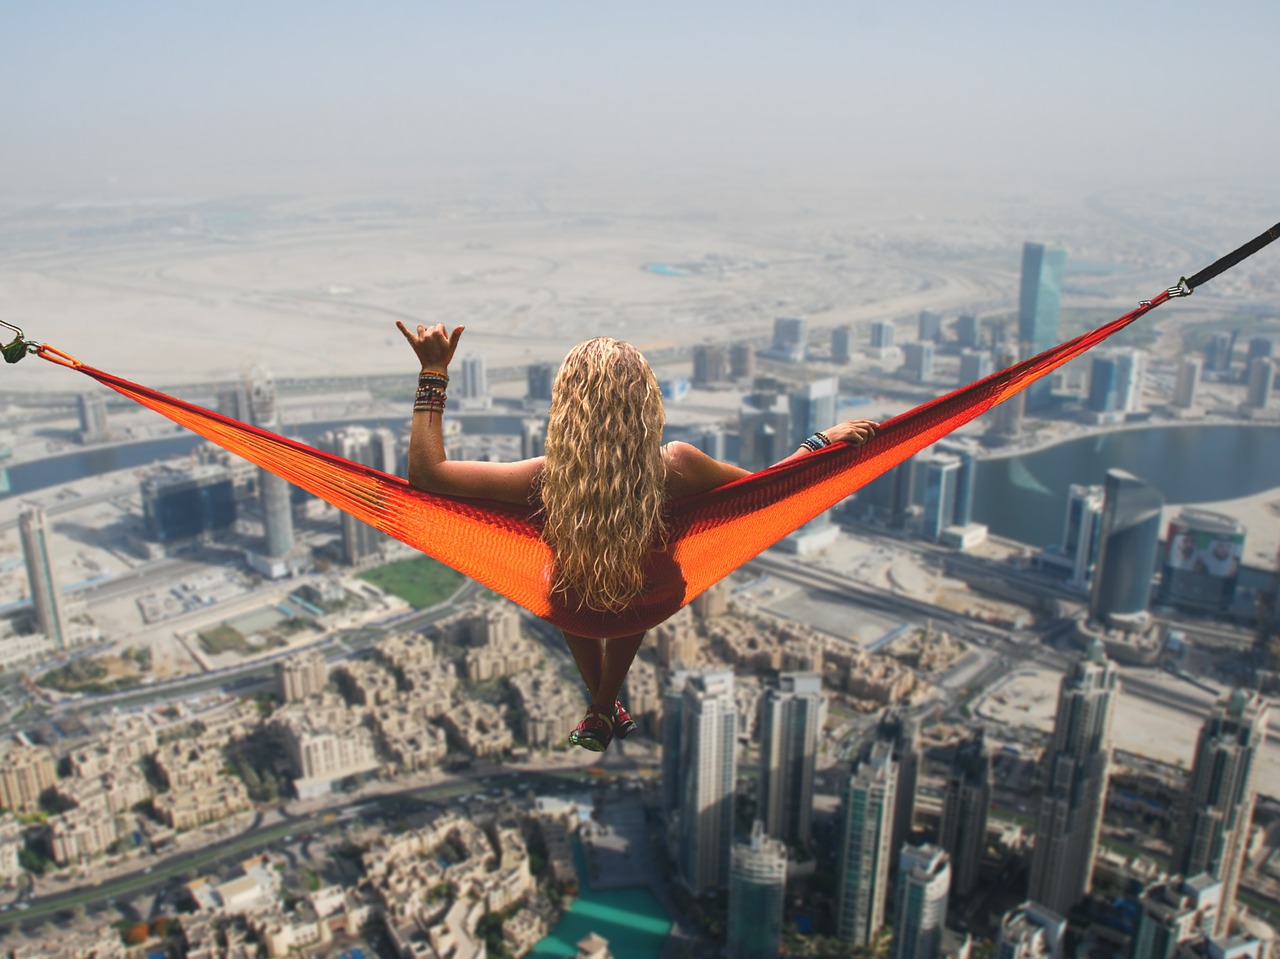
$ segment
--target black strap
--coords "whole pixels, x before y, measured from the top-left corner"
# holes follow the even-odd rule
[[[1221,258],[1185,281],[1186,286],[1193,290],[1255,253],[1273,241],[1280,237],[1280,222],[1276,225],[1231,253]]]

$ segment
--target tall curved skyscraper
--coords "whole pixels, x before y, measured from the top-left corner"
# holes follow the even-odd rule
[[[263,513],[265,539],[263,554],[268,560],[286,557],[294,548],[294,534],[290,498],[290,484],[285,480],[264,470],[259,470],[260,501]],[[273,379],[265,366],[255,366],[249,374],[246,384],[251,422],[256,426],[277,432],[281,429],[281,419],[278,408],[276,390]]]
[[[1113,469],[1106,473],[1097,565],[1093,574],[1090,613],[1094,620],[1105,623],[1115,618],[1133,617],[1148,611],[1158,548],[1163,497],[1159,491],[1134,475],[1123,470]]]

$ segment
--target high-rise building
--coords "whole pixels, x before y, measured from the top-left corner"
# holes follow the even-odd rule
[[[857,491],[855,501],[857,510],[861,513],[876,519],[895,529],[901,529],[905,525],[912,502],[912,495],[918,458],[913,457],[877,477]]]
[[[1274,359],[1266,357],[1260,357],[1251,360],[1248,367],[1245,406],[1252,409],[1264,409],[1270,401],[1274,386],[1276,366]]]
[[[684,690],[691,672],[686,669],[671,669],[663,689],[661,729],[662,751],[661,809],[669,824],[677,820],[681,802],[680,778],[682,766],[681,759]],[[671,667],[676,661],[675,657],[662,660],[664,665]],[[658,626],[660,639],[664,627],[670,626],[669,622]],[[675,635],[669,630],[667,636]]]
[[[57,763],[50,749],[45,746],[11,741],[0,745],[0,807],[15,813],[34,813],[40,811],[40,800],[43,793],[58,782]]]
[[[1104,499],[1104,490],[1103,486],[1072,484],[1069,488],[1062,544],[1063,554],[1072,561],[1071,585],[1087,590],[1091,584],[1099,550]]]
[[[1217,373],[1222,373],[1230,371],[1233,355],[1236,332],[1219,331],[1211,335],[1204,348],[1205,362],[1205,369]]]
[[[79,440],[83,445],[100,442],[109,437],[108,416],[104,397],[99,393],[86,393],[77,395],[77,405],[80,426]]]
[[[923,487],[921,523],[921,535],[925,538],[936,542],[940,539],[943,531],[956,524],[956,504],[962,464],[960,457],[949,453],[936,452],[921,461],[920,466],[923,470]]]
[[[1157,555],[1163,498],[1160,492],[1126,471],[1111,468],[1106,475],[1098,557],[1091,588],[1090,616],[1100,622],[1121,622],[1144,615],[1149,607],[1152,581]]]
[[[920,722],[903,706],[895,706],[886,710],[876,727],[875,740],[890,744],[896,772],[896,779],[890,839],[891,849],[889,868],[891,873],[896,870],[898,853],[911,835],[914,824],[915,799],[921,761],[920,738]]]
[[[1026,391],[1024,390],[998,405],[993,412],[992,432],[997,436],[1010,438],[1018,436],[1021,432],[1026,408]],[[1017,353],[1007,350],[1001,350],[998,364],[1001,369],[1008,368],[1017,362]]]
[[[1105,655],[1100,640],[1094,639],[1083,658],[1075,662],[1061,683],[1052,738],[1043,755],[1045,786],[1038,810],[1028,898],[1064,916],[1091,890],[1093,862],[1100,835],[1109,770],[1111,724],[1119,682],[1118,671]]]
[[[831,353],[832,361],[839,364],[847,364],[852,357],[853,345],[853,338],[852,329],[847,326],[841,326],[833,329],[831,333]]]
[[[1040,353],[1059,342],[1058,325],[1066,255],[1064,251],[1028,241],[1023,249],[1019,310],[1019,338],[1024,358]],[[1049,379],[1045,378],[1031,385],[1026,391],[1028,409],[1041,409],[1047,404],[1050,393]]]
[[[956,747],[947,775],[939,834],[939,845],[950,855],[952,867],[952,887],[960,896],[968,895],[976,887],[979,870],[985,851],[989,808],[991,800],[991,762],[981,729]]]
[[[963,349],[975,349],[981,346],[980,324],[977,317],[972,314],[963,314],[957,317],[956,328],[956,335],[959,346]]]
[[[1132,940],[1131,959],[1172,959],[1179,954],[1179,946],[1212,935],[1221,910],[1223,886],[1221,882],[1205,873],[1187,880],[1177,875],[1150,885],[1143,891]]]
[[[483,356],[475,354],[466,354],[456,364],[458,371],[451,389],[451,399],[456,399],[459,409],[486,409],[490,404],[490,399],[485,360]]]
[[[889,884],[893,815],[898,777],[892,742],[876,741],[867,756],[858,763],[848,784],[841,813],[842,825],[838,856],[837,935],[840,940],[862,946],[869,945],[884,923],[885,902]]]
[[[903,348],[904,359],[903,368],[907,374],[914,382],[923,383],[931,380],[933,376],[934,346],[931,342],[906,343]]]
[[[737,713],[734,696],[733,674],[729,672],[705,672],[690,675],[683,692],[679,758],[680,766],[677,859],[682,881],[695,895],[723,887],[728,881],[733,828]]]
[[[788,395],[762,384],[746,398],[739,408],[739,463],[748,470],[758,470],[777,462],[795,450],[796,446],[792,442],[791,407]]]
[[[532,400],[546,402],[551,400],[556,368],[555,364],[549,363],[536,363],[528,365],[526,373],[527,383],[527,397]]]
[[[1200,358],[1192,356],[1183,356],[1179,363],[1173,398],[1173,407],[1187,411],[1195,406],[1197,389],[1202,373],[1203,364]]]
[[[263,567],[274,570],[279,564],[271,562],[287,556],[294,550],[294,539],[290,487],[287,481],[265,470],[259,470],[259,495],[263,515],[265,539],[262,555],[267,559]],[[251,369],[245,384],[251,422],[258,427],[278,432],[282,428],[275,385],[269,372],[262,365]]]
[[[387,428],[370,429],[362,426],[348,426],[326,432],[318,438],[315,445],[319,449],[393,475],[397,473],[397,451],[395,434]],[[354,565],[369,557],[378,555],[390,539],[386,534],[343,511],[340,515],[342,538],[342,558],[347,565]]]
[[[839,384],[836,377],[827,377],[804,384],[790,394],[791,428],[791,445],[793,449],[814,432],[828,428],[836,423],[836,413]]]
[[[785,842],[806,846],[810,840],[813,799],[813,780],[825,706],[820,674],[784,671],[771,683],[760,702],[760,731],[761,747],[759,793],[759,815],[767,835]]]
[[[730,959],[777,959],[781,941],[787,860],[785,844],[767,836],[761,822],[757,820],[753,825],[752,833],[748,842],[735,844],[732,851],[729,890],[729,906],[726,954]]]
[[[546,446],[546,420],[529,418],[522,421],[521,426],[521,458],[528,459],[544,455]]]
[[[755,354],[751,344],[747,342],[738,341],[731,344],[729,351],[730,377],[736,381],[752,378],[755,374]]]
[[[976,486],[977,456],[977,446],[973,441],[951,437],[937,442],[934,448],[939,452],[959,457],[960,467],[955,486],[955,497],[953,513],[953,524],[963,526],[973,523],[973,505]]]
[[[1256,774],[1266,733],[1269,705],[1258,693],[1239,688],[1219,702],[1199,733],[1189,789],[1186,795],[1171,868],[1191,877],[1205,872],[1222,883],[1221,905],[1215,926],[1217,936],[1228,932],[1248,842],[1256,794]]]
[[[918,317],[918,328],[917,339],[922,342],[940,343],[942,339],[942,315],[928,310],[922,310]]]
[[[1145,354],[1137,350],[1119,350],[1097,355],[1092,362],[1089,393],[1086,403],[1087,409],[1096,414],[1121,414],[1137,411],[1140,405],[1145,358]]]
[[[1247,357],[1247,361],[1252,361],[1261,358],[1268,358],[1273,356],[1274,346],[1274,341],[1269,337],[1257,336],[1250,338],[1248,346]]]
[[[951,880],[950,860],[947,852],[931,844],[917,846],[908,844],[899,852],[894,914],[893,959],[939,959],[945,925]]]
[[[49,532],[44,510],[36,504],[23,504],[18,516],[19,532],[31,595],[35,626],[57,649],[66,646],[66,621],[62,603],[61,592],[54,574],[49,546]]]
[[[168,543],[203,538],[213,533],[230,528],[237,520],[237,508],[232,473],[228,467],[220,464],[200,464],[181,468],[164,468],[145,477],[139,486],[148,536],[157,542]]]
[[[870,330],[870,343],[873,350],[884,352],[894,348],[895,324],[889,321],[873,321]]]
[[[1062,959],[1067,923],[1063,917],[1036,903],[1029,901],[1008,912],[1003,916],[993,952],[993,959]]]
[[[961,350],[958,379],[958,385],[964,386],[991,375],[994,370],[991,354],[984,350],[966,348]]]
[[[1246,537],[1246,528],[1233,517],[1203,509],[1185,508],[1169,523],[1164,564],[1161,571],[1158,599],[1161,604],[1194,611],[1227,612],[1234,602]]]
[[[693,347],[693,366],[692,385],[696,388],[706,388],[713,384],[726,380],[729,370],[729,360],[727,348],[722,344],[698,344]]]
[[[807,342],[807,320],[796,317],[779,317],[774,320],[773,337],[769,354],[775,358],[800,363],[805,357]]]

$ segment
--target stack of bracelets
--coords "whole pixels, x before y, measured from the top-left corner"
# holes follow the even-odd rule
[[[801,442],[801,446],[811,452],[815,452],[824,447],[832,445],[832,441],[821,431],[818,431],[813,434]]]
[[[424,411],[430,414],[443,413],[445,406],[447,386],[449,381],[448,375],[442,372],[423,370],[419,376],[414,406],[414,412]]]

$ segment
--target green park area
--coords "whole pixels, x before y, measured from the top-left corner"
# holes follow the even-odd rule
[[[387,592],[403,599],[416,609],[428,608],[444,601],[462,585],[464,578],[461,574],[439,562],[425,556],[408,560],[398,561],[360,573],[359,577]]]

